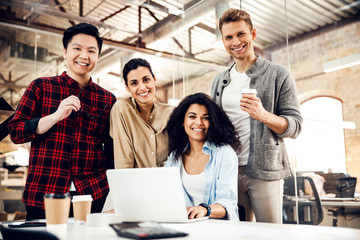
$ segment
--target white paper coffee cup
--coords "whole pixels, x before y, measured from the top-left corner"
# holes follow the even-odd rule
[[[256,97],[257,91],[256,89],[255,89],[243,89],[242,92],[242,94],[255,94]]]
[[[91,195],[75,195],[72,197],[72,201],[73,203],[76,202],[89,201],[93,201],[93,199]]]
[[[92,195],[75,195],[72,200],[73,206],[74,217],[75,223],[85,223],[87,215],[90,214],[91,210],[91,206],[93,199],[91,196]]]

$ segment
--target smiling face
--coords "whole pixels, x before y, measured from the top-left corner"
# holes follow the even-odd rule
[[[127,82],[126,88],[131,94],[138,104],[153,104],[153,99],[155,95],[156,89],[155,91],[156,80],[153,76],[150,71],[147,67],[139,66],[139,67],[135,69],[130,71],[127,76],[128,81]]]
[[[72,78],[77,81],[83,82],[89,80],[91,72],[95,67],[98,59],[98,44],[95,37],[89,35],[83,34],[77,34],[72,38],[67,47],[67,49],[64,49],[64,57],[66,60],[68,67],[67,74]]]
[[[207,108],[203,105],[196,104],[192,104],[188,109],[185,114],[183,125],[186,133],[187,133],[190,142],[193,141],[205,142],[205,141],[210,124],[209,119],[209,114]]]
[[[230,55],[237,60],[244,60],[253,58],[255,56],[253,46],[253,42],[256,38],[257,34],[256,29],[250,30],[250,26],[243,20],[234,22],[224,23],[221,30],[222,36],[222,40],[225,48]]]

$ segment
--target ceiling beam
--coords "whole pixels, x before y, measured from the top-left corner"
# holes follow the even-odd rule
[[[192,63],[200,63],[212,69],[221,70],[221,72],[224,68],[224,65],[215,62],[207,61],[177,54],[169,52],[161,51],[144,47],[138,47],[134,45],[122,42],[116,41],[111,40],[103,38],[103,43],[109,46],[117,49],[126,50],[133,52],[140,52],[153,55],[159,55],[166,58],[172,59],[176,59]],[[0,14],[0,25],[11,27],[17,29],[21,29],[34,32],[40,32],[45,34],[49,34],[58,36],[62,36],[65,29],[53,28],[55,27],[42,24],[32,24],[31,26],[27,26],[26,21],[21,20],[7,17]]]
[[[130,7],[131,6],[126,5],[126,6],[122,8],[108,16],[100,20],[100,22],[103,22],[116,15],[120,13]]]
[[[59,8],[61,12],[67,13],[66,9],[62,6],[58,0],[54,0],[57,5],[60,5]],[[72,20],[68,19],[69,23],[73,26],[77,24]]]
[[[30,12],[28,16],[26,18],[29,24],[30,24],[38,19],[41,15],[41,14]],[[42,3],[42,4],[46,4],[50,5],[50,3],[53,3],[53,0],[43,0]]]
[[[89,15],[101,5],[107,0],[102,0],[102,1],[97,4],[97,5],[84,15],[84,17],[87,17]]]
[[[23,9],[37,13],[67,19],[72,22],[76,21],[81,22],[86,22],[96,26],[112,30],[116,30],[118,31],[125,32],[138,36],[138,32],[129,31],[119,28],[113,26],[90,18],[91,17],[83,17],[69,13],[64,12],[55,10],[51,7],[47,5],[38,4],[29,2],[19,2],[19,0],[14,0],[10,2],[8,2],[0,1],[0,5],[4,5],[18,8]],[[10,18],[15,18],[12,16],[3,16],[3,14],[1,14],[1,18],[3,19]],[[54,0],[57,1],[59,0]]]
[[[155,41],[162,38],[176,35],[177,33],[190,28],[199,23],[203,17],[207,16],[210,12],[215,10],[215,6],[218,2],[218,0],[205,0],[207,1],[195,2],[195,6],[191,7],[184,12],[185,18],[179,18],[178,16],[174,17],[173,15],[169,15],[169,16],[156,23],[147,29],[142,32],[142,40],[147,44]],[[231,0],[224,0],[225,3]]]
[[[159,20],[155,15],[149,8],[145,7],[143,8],[146,9],[151,16],[158,22]]]
[[[289,39],[288,41],[290,45],[293,44],[304,41],[313,37],[316,36],[322,35],[335,29],[338,29],[352,23],[356,22],[360,22],[360,13],[358,13],[350,18],[341,20],[317,29],[310,32],[307,32]],[[263,52],[271,52],[281,48],[283,48],[287,45],[286,41],[282,41],[284,42],[280,42],[273,46],[268,47],[263,49]]]
[[[79,0],[79,16],[83,17],[84,16],[83,11],[83,3],[84,5],[83,0]]]

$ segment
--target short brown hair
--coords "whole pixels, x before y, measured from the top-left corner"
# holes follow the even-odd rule
[[[247,11],[231,8],[230,9],[225,12],[224,12],[219,21],[219,28],[220,32],[221,32],[223,24],[225,23],[236,22],[242,20],[244,20],[249,26],[251,31],[252,29],[253,31],[253,27],[250,15],[246,12]]]

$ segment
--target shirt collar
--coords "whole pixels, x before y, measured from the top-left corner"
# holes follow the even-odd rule
[[[65,81],[68,86],[79,86],[78,82],[73,79],[69,76],[67,74],[65,70],[61,75],[61,79]],[[95,85],[93,82],[91,76],[90,79],[88,83],[85,87],[90,88],[92,90],[94,89]]]
[[[213,151],[216,150],[217,147],[216,146],[214,143],[207,141],[206,140],[202,149],[205,154],[210,154],[212,150]]]
[[[132,97],[130,97],[132,103],[137,114],[138,112],[139,114],[138,107],[138,106],[134,98]],[[155,115],[158,108],[158,106],[157,108],[158,104],[155,100],[154,102],[154,106],[153,109],[151,113],[151,116],[154,116]]]
[[[209,141],[205,141],[204,146],[203,144],[202,150],[204,153],[208,153],[210,151],[216,150],[216,148],[217,148],[215,144]],[[185,147],[183,151],[183,153],[189,148],[189,144],[191,143],[188,142]]]
[[[217,149],[216,145],[214,143],[207,141],[206,140],[202,148],[202,152],[208,155],[211,155],[211,152]],[[190,143],[188,142],[182,152],[182,154],[186,152],[185,151],[189,148]]]

